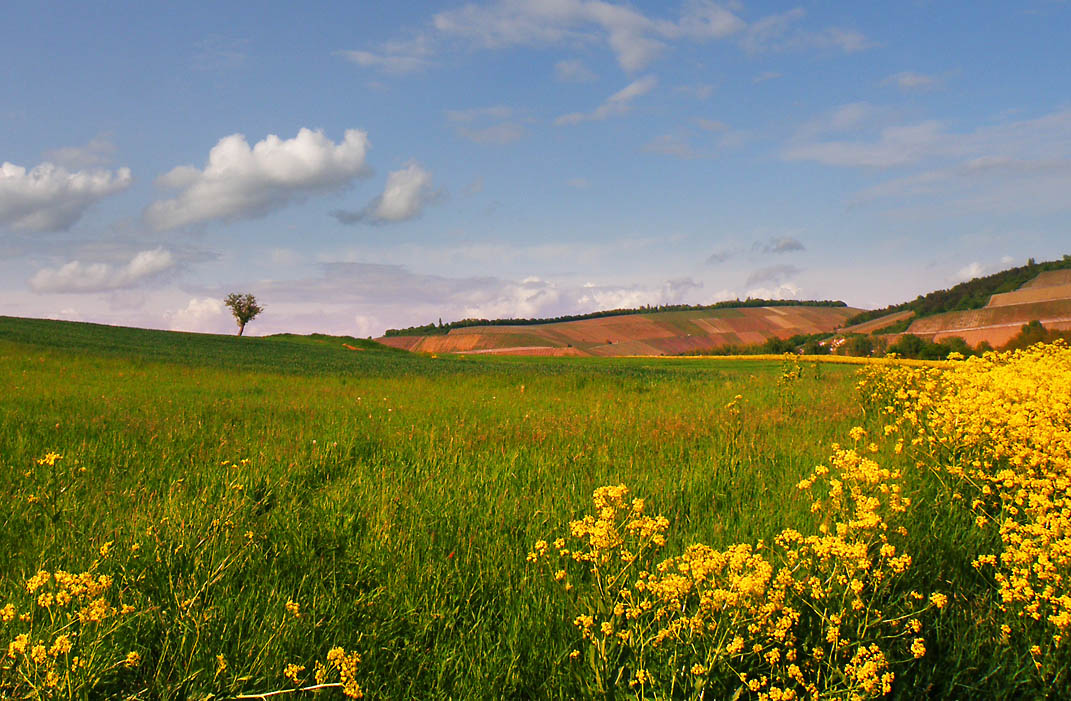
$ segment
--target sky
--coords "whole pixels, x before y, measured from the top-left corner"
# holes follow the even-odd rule
[[[6,0],[0,76],[0,314],[228,334],[237,329],[222,300],[229,292],[253,293],[266,311],[248,326],[247,334],[290,332],[377,336],[388,328],[467,318],[545,317],[651,304],[705,304],[737,297],[837,299],[859,308],[880,307],[1027,261],[1071,254],[1071,6],[1067,0],[851,2],[613,2],[598,0],[481,0],[470,2],[65,2]]]

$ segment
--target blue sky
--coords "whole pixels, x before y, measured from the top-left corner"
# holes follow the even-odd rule
[[[252,291],[267,309],[248,331],[377,335],[389,327],[468,317],[549,316],[644,304],[701,303],[751,296],[842,300],[859,308],[886,305],[1014,264],[1071,253],[1071,3],[1054,0],[883,3],[663,2],[612,3],[593,0],[505,0],[435,3],[95,3],[7,2],[0,93],[0,314],[227,333],[235,326],[220,300],[230,291]]]

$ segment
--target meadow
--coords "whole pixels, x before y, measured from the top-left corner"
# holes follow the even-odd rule
[[[0,674],[0,692],[16,698],[305,698],[318,694],[376,698],[486,698],[691,697],[794,698],[732,677],[665,690],[639,676],[634,650],[619,649],[614,666],[578,615],[601,606],[595,536],[569,526],[592,510],[592,495],[606,485],[627,485],[628,493],[602,491],[591,528],[627,512],[665,516],[637,533],[657,559],[678,566],[696,542],[722,553],[742,544],[779,544],[790,527],[807,537],[827,532],[831,513],[851,507],[843,539],[862,532],[860,500],[836,504],[813,492],[830,481],[814,468],[856,469],[860,463],[833,448],[885,438],[872,452],[891,473],[865,484],[884,489],[880,524],[906,523],[897,547],[911,553],[909,567],[882,551],[879,569],[892,561],[895,571],[873,592],[889,620],[897,603],[921,598],[925,654],[887,654],[887,665],[854,656],[851,663],[885,671],[888,688],[829,686],[822,697],[893,695],[900,698],[1008,698],[1060,696],[1069,690],[1066,671],[1043,667],[1019,630],[1001,630],[993,605],[1000,582],[973,562],[1001,542],[998,534],[977,526],[978,510],[950,508],[966,493],[902,442],[911,427],[889,420],[883,401],[897,392],[873,377],[860,393],[857,366],[779,359],[617,359],[419,356],[334,337],[235,338],[120,329],[59,322],[0,319],[0,508]],[[595,554],[559,570],[547,541],[570,532]],[[685,672],[702,678],[731,644],[713,645]],[[919,384],[940,369],[902,367]],[[678,675],[684,660],[661,663],[664,677]],[[911,645],[911,636],[880,634],[881,641]],[[791,546],[805,564],[817,546]],[[665,600],[682,610],[691,605],[680,593]],[[762,648],[770,670],[785,666]],[[628,671],[609,683],[603,671]],[[840,574],[828,579],[827,601]]]

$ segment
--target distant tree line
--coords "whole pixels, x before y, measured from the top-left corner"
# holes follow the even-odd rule
[[[985,307],[992,295],[1014,291],[1043,272],[1071,268],[1071,255],[1064,255],[1062,259],[1038,263],[1031,258],[1026,265],[1008,269],[994,274],[969,280],[946,289],[919,296],[915,300],[860,313],[846,320],[845,325],[857,324],[897,312],[909,310],[914,312],[916,318],[952,311],[970,310]],[[894,333],[905,329],[895,324],[885,329],[880,329],[880,333]]]
[[[464,319],[443,324],[440,318],[438,324],[433,323],[399,329],[387,329],[383,336],[410,336],[443,335],[454,329],[471,327],[508,325],[515,326],[531,326],[616,316],[681,311],[701,311],[721,309],[780,306],[845,307],[847,303],[837,300],[771,300],[750,298],[745,300],[730,300],[707,305],[647,305],[643,307],[600,311],[588,313],[547,318]]]
[[[808,355],[827,355],[832,352],[828,341],[833,336],[827,332],[807,335],[796,335],[786,339],[772,337],[759,344],[729,344],[707,349],[687,351],[677,354],[684,356],[719,355],[759,355],[793,353],[800,353]]]

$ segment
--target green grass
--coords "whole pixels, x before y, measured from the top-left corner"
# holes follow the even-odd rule
[[[815,522],[795,486],[861,418],[851,367],[806,365],[802,379],[783,387],[778,362],[633,359],[431,358],[386,349],[366,341],[328,337],[241,338],[150,331],[0,317],[0,490],[13,497],[0,502],[0,606],[38,569],[80,571],[92,567],[106,542],[113,551],[98,567],[122,573],[139,610],[120,643],[143,656],[141,667],[109,671],[95,694],[150,698],[206,698],[287,688],[282,672],[287,662],[311,666],[337,644],[362,655],[358,679],[372,698],[573,698],[583,694],[563,661],[576,635],[554,586],[524,558],[535,539],[555,533],[588,508],[595,487],[623,482],[671,521],[670,554],[697,540],[716,546],[771,538],[783,528]],[[956,689],[990,653],[958,651],[959,677],[929,666],[898,692],[912,699],[912,688]],[[946,540],[930,544],[921,532],[918,553],[942,577],[971,575]],[[32,465],[48,451],[60,452],[65,472],[51,479]],[[725,407],[736,394],[744,395],[742,421],[735,425]],[[301,619],[284,611],[288,598],[301,604]],[[46,507],[27,504],[26,495],[50,496]],[[217,675],[217,654],[226,657],[228,668]]]

